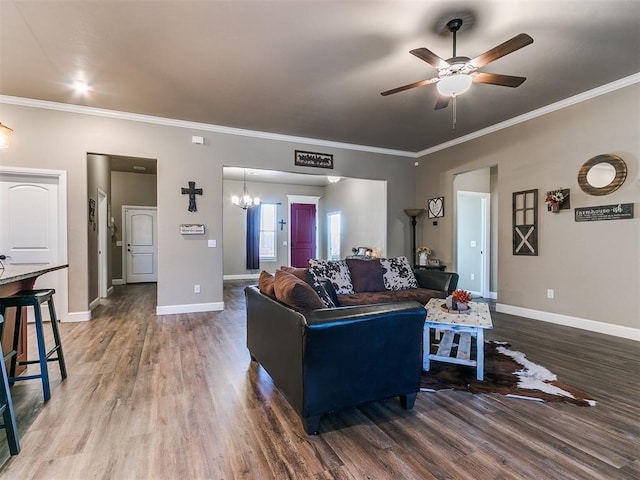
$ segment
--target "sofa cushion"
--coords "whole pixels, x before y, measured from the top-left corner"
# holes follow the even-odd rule
[[[291,273],[311,286],[321,299],[326,307],[331,308],[336,307],[336,306],[329,294],[324,287],[315,273],[309,268],[301,268],[297,267],[281,266],[280,269],[286,272]]]
[[[383,279],[386,289],[391,290],[402,290],[412,288],[418,288],[418,284],[413,272],[412,268],[404,255],[399,257],[380,259],[380,261],[383,273]]]
[[[436,290],[421,288],[416,289],[411,289],[396,291],[394,293],[396,297],[397,301],[416,301],[424,305],[432,298],[445,298],[446,296],[445,292]]]
[[[275,280],[274,276],[270,273],[263,270],[259,275],[258,284],[259,291],[273,299],[276,299],[275,293],[275,289],[274,284]]]
[[[325,304],[318,295],[308,283],[292,274],[278,269],[275,273],[274,287],[276,299],[293,309],[300,312],[306,312],[317,309],[325,308]]]
[[[364,292],[348,294],[337,295],[340,306],[354,306],[375,304],[397,302],[396,292],[386,290],[381,292]]]
[[[319,278],[326,278],[331,281],[337,294],[347,294],[354,293],[353,288],[350,271],[346,261],[342,260],[336,261],[321,260],[315,259],[310,259],[309,262],[310,267]]]
[[[386,290],[383,278],[382,269],[379,259],[364,260],[360,259],[345,259],[350,271],[354,293],[363,292],[378,292]]]

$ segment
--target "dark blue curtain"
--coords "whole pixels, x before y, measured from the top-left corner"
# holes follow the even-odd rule
[[[247,209],[246,248],[246,268],[249,270],[255,270],[260,268],[259,254],[260,242],[260,216],[261,207],[259,205],[254,207]]]

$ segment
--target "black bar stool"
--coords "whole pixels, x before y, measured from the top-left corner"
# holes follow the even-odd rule
[[[15,355],[17,351],[13,350],[5,355],[3,353],[1,341],[0,342],[0,373],[1,377],[0,390],[0,413],[2,414],[3,422],[0,426],[5,429],[10,453],[12,455],[17,455],[20,451],[20,447],[13,404],[9,387],[9,378],[6,370],[5,361]],[[4,323],[4,318],[0,314],[0,341],[2,338]]]
[[[11,358],[9,377],[9,383],[41,378],[43,387],[44,401],[48,401],[50,397],[50,387],[47,361],[58,361],[63,381],[67,376],[66,369],[53,299],[54,289],[40,289],[38,290],[23,290],[8,297],[0,298],[0,315],[4,315],[7,307],[17,307],[15,319],[16,323],[14,329],[13,350],[17,351],[21,332],[22,307],[33,306],[36,334],[39,356],[39,360],[29,360],[18,362],[16,355]],[[41,315],[41,304],[47,302],[50,315],[55,345],[52,349],[47,352],[45,343],[43,323]],[[14,376],[18,365],[30,364],[39,363],[41,373],[32,375]],[[58,356],[51,357],[56,351]]]

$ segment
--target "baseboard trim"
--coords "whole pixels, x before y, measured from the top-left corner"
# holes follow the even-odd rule
[[[112,279],[112,285],[115,286],[126,285],[126,283],[124,279]]]
[[[107,297],[111,296],[113,294],[113,290],[114,290],[113,286],[112,286],[108,288],[107,293]]]
[[[489,294],[488,298],[492,299],[497,300],[497,292],[493,291],[490,291]]]
[[[497,303],[496,308],[497,312],[515,315],[556,324],[567,326],[604,334],[640,341],[640,329],[610,324],[582,318],[547,312]]]
[[[224,310],[224,302],[210,302],[212,303],[190,304],[181,305],[159,306],[156,307],[156,314],[159,315],[180,314],[185,313],[194,313],[216,311],[220,311]]]
[[[91,320],[92,316],[92,315],[91,311],[82,311],[80,312],[69,312],[66,319],[60,321],[67,323],[65,322],[80,322],[87,321]]]
[[[90,301],[89,307],[90,311],[91,311],[100,305],[100,297],[98,297],[91,302]]]
[[[234,274],[232,275],[223,275],[223,280],[250,280],[257,279],[259,278],[259,274]]]

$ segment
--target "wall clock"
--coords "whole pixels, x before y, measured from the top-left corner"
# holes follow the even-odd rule
[[[444,197],[436,197],[428,200],[428,218],[439,218],[444,216]]]

